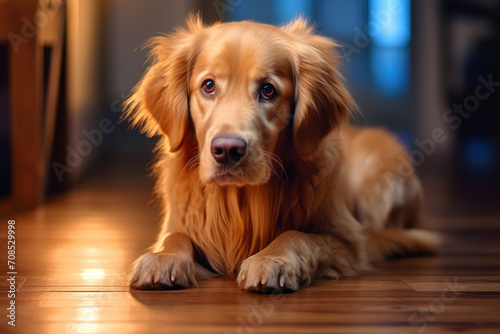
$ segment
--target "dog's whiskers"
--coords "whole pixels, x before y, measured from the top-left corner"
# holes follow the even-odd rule
[[[275,154],[274,153],[265,151],[264,154],[271,160],[268,164],[266,161],[267,168],[268,166],[274,175],[278,177],[283,184],[288,184],[288,176],[284,167],[283,163],[279,157]],[[279,167],[281,171],[279,174],[274,165],[280,166]],[[283,174],[285,178],[285,179],[282,178]]]
[[[196,172],[200,171],[199,170],[199,163],[200,163],[199,159],[200,155],[198,154],[196,154],[188,160],[183,167],[179,176],[180,178],[183,174],[183,173],[187,171],[187,169],[190,169],[194,167]]]

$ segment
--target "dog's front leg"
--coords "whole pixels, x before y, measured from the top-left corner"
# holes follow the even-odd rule
[[[237,279],[238,285],[243,289],[254,292],[273,293],[297,291],[300,286],[308,286],[316,276],[324,276],[337,277],[341,274],[353,275],[357,273],[363,264],[362,254],[356,254],[358,246],[347,243],[329,235],[311,234],[290,230],[279,235],[274,241],[261,251],[245,260],[242,264]]]
[[[177,232],[173,232],[167,234],[162,241],[161,245],[155,252],[147,253],[142,256],[136,261],[134,270],[130,278],[130,285],[135,288],[144,289],[173,289],[197,286],[195,275],[194,249],[190,238],[184,234]]]

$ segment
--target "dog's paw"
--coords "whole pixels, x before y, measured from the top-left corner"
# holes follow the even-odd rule
[[[299,261],[292,256],[276,256],[266,255],[258,253],[243,261],[237,278],[237,282],[240,288],[251,292],[260,293],[284,293],[297,291],[301,285],[307,284],[311,281],[304,277]]]
[[[130,286],[134,288],[143,289],[153,289],[157,290],[187,288],[197,286],[195,275],[196,274],[194,261],[190,257],[183,255],[160,253],[147,253],[140,258],[136,264],[134,271],[130,278]]]

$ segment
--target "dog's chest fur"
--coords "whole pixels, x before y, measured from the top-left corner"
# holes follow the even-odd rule
[[[198,189],[199,194],[192,194],[191,201],[187,201],[185,208],[180,208],[183,212],[180,226],[199,249],[203,252],[213,269],[220,273],[228,275],[235,275],[242,261],[267,246],[282,230],[280,213],[283,205],[282,191],[279,187],[272,185],[263,186],[235,187],[215,187],[208,189]],[[201,196],[205,197],[202,203],[194,197]]]

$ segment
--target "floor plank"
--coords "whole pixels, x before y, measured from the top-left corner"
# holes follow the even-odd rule
[[[401,280],[416,291],[421,291],[428,292],[432,291],[436,292],[443,291],[470,292],[482,292],[486,293],[491,292],[498,292],[500,296],[500,276],[456,276],[454,277],[450,276],[427,276],[423,277],[406,277]]]

